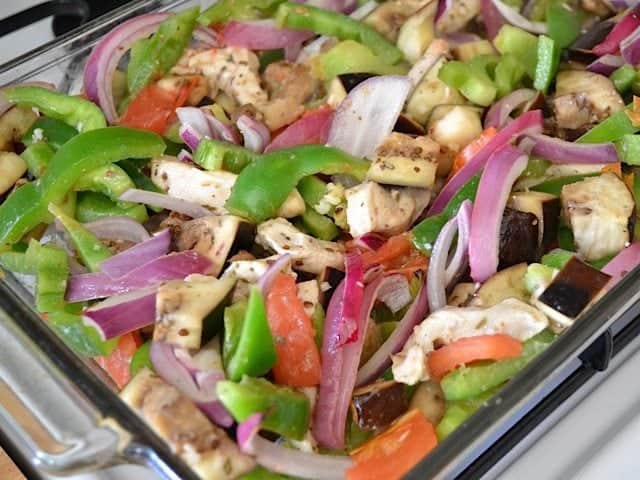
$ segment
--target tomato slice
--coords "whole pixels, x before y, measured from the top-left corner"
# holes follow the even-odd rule
[[[409,411],[397,420],[387,430],[376,436],[351,453],[355,465],[346,471],[346,480],[392,480],[399,479],[410,470],[437,445],[437,437],[433,426],[420,410],[415,409]]]
[[[94,361],[108,374],[120,389],[124,388],[130,380],[130,366],[131,360],[137,349],[142,344],[142,340],[140,336],[137,332],[132,332],[121,336],[116,348],[107,356],[94,357]]]
[[[168,126],[175,116],[175,109],[185,105],[192,90],[197,86],[198,80],[190,77],[175,90],[169,90],[161,87],[157,84],[151,84],[141,90],[137,96],[132,99],[125,112],[120,119],[120,125],[154,132],[163,135]]]
[[[364,252],[362,256],[365,268],[375,265],[380,265],[385,269],[388,274],[401,274],[410,279],[416,271],[422,270],[426,270],[428,265],[428,258],[416,250],[413,246],[410,236],[405,233],[391,237],[377,250]]]
[[[319,384],[321,373],[320,355],[314,337],[314,331],[311,320],[305,311],[302,301],[298,298],[295,280],[290,275],[278,274],[267,296],[266,305],[268,321],[273,335],[277,355],[277,359],[273,368],[273,372],[276,383],[296,387],[314,386]]]
[[[521,355],[522,349],[522,343],[509,335],[500,334],[485,335],[463,338],[442,347],[431,353],[428,358],[428,365],[431,376],[436,379],[440,379],[449,372],[459,366],[480,360],[497,360],[517,357]]]
[[[489,127],[483,131],[480,135],[473,140],[463,149],[456,155],[449,177],[450,178],[462,168],[477,152],[497,134],[497,129],[494,127]]]

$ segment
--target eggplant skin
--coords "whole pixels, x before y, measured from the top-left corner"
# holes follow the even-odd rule
[[[359,428],[366,431],[377,430],[385,427],[401,415],[407,411],[409,404],[404,392],[404,385],[400,383],[390,381],[388,382],[378,382],[358,389],[354,392],[351,405],[354,420],[357,422]]]
[[[539,223],[536,215],[527,212],[523,212],[507,207],[503,215],[500,231],[499,256],[499,269],[503,269],[521,263],[533,263],[539,261],[538,234]]]
[[[540,296],[539,301],[570,318],[575,318],[591,303],[610,280],[610,276],[586,264],[574,256],[563,268]]]

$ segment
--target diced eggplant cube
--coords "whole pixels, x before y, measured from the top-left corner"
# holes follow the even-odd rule
[[[561,210],[560,199],[553,195],[546,193],[529,191],[527,192],[518,192],[513,194],[510,200],[510,206],[517,210],[534,214],[538,220],[538,237],[541,253],[545,253],[551,249],[557,241],[559,222]]]
[[[507,207],[504,212],[500,230],[499,259],[499,269],[503,269],[521,263],[531,263],[536,262],[539,258],[538,240],[539,236],[538,230],[539,224],[537,217],[531,213],[523,212]]]
[[[405,396],[403,384],[398,383],[391,381],[379,382],[357,389],[353,392],[352,403],[351,405],[353,417],[360,429],[368,431],[380,429],[388,425],[405,412],[408,408],[408,402]]]

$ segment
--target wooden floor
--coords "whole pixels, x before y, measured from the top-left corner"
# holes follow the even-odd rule
[[[25,477],[23,476],[15,465],[2,449],[0,447],[0,478],[3,480],[25,480]]]

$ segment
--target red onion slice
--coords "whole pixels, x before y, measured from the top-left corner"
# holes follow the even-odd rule
[[[378,294],[378,300],[385,304],[390,311],[395,314],[410,303],[412,299],[407,278],[403,275],[392,275],[393,281],[385,282],[380,290]]]
[[[453,216],[444,226],[438,235],[431,255],[427,272],[427,291],[429,310],[434,312],[442,308],[446,305],[446,287],[445,272],[450,249],[455,239],[458,225],[457,218]]]
[[[463,44],[483,40],[480,36],[476,34],[467,32],[452,32],[444,35],[443,38],[449,45],[455,47]]]
[[[633,9],[628,12],[613,28],[606,37],[603,42],[593,47],[592,51],[595,55],[602,56],[608,54],[616,54],[620,49],[621,43],[635,31],[640,25],[640,6],[636,5]]]
[[[114,296],[92,306],[84,312],[85,322],[95,327],[103,339],[110,339],[142,328],[154,324],[156,309],[156,287],[145,289]],[[89,323],[86,319],[90,319]]]
[[[407,77],[394,75],[371,77],[354,88],[340,104],[331,125],[328,141],[328,145],[339,148],[357,157],[372,158],[377,148],[392,131],[411,89],[411,82]]]
[[[195,107],[181,107],[176,109],[176,113],[181,124],[179,132],[181,138],[193,152],[203,137],[225,141],[236,144],[240,144],[240,139],[235,131],[229,126],[218,119],[207,110]]]
[[[471,276],[475,282],[483,282],[497,271],[499,260],[499,240],[501,221],[512,186],[518,177],[526,167],[529,158],[519,150],[510,145],[504,145],[495,151],[490,157],[485,167],[480,180],[471,218],[471,231],[469,245],[469,261],[471,269]]]
[[[194,30],[193,35],[194,39],[201,44],[204,48],[215,48],[220,46],[220,42],[217,34],[214,30],[208,27],[203,26],[199,26]]]
[[[386,238],[378,233],[370,232],[354,239],[354,245],[358,247],[363,248],[367,250],[377,250],[386,242]]]
[[[271,134],[269,129],[261,122],[247,115],[241,115],[237,120],[236,125],[240,132],[244,140],[244,146],[253,151],[260,153],[264,152],[271,139]]]
[[[151,13],[136,17],[125,22],[112,30],[99,41],[91,52],[84,70],[83,83],[83,89],[88,98],[98,104],[103,111],[108,122],[112,124],[117,123],[118,117],[113,97],[113,76],[121,59],[136,41],[149,36],[154,33],[160,24],[169,17],[169,13]]]
[[[453,4],[453,0],[438,0],[438,5],[436,14],[435,19],[436,23],[450,10]]]
[[[344,448],[345,425],[350,401],[355,383],[365,335],[359,335],[357,340],[342,346],[338,346],[341,338],[342,324],[340,313],[345,302],[351,301],[345,294],[345,279],[336,288],[329,304],[325,321],[323,343],[321,357],[322,372],[312,429],[316,438],[321,445],[333,449],[340,450]],[[372,309],[379,290],[388,277],[378,277],[369,284],[364,291],[357,327],[359,331],[364,332]]]
[[[177,212],[195,218],[211,215],[211,211],[196,203],[172,197],[166,194],[136,189],[129,189],[120,196],[119,200],[145,204]]]
[[[221,403],[217,401],[216,388],[217,382],[226,379],[223,370],[219,367],[204,371],[195,366],[188,352],[166,343],[153,341],[151,345],[150,354],[151,360],[155,370],[165,381],[175,387],[195,402],[208,417],[218,425],[227,428],[233,425],[233,419]],[[217,364],[221,365],[218,351],[213,351],[218,355]]]
[[[614,71],[620,67],[625,64],[625,60],[621,56],[617,55],[606,54],[600,57],[587,66],[586,70],[603,75],[609,77]]]
[[[468,264],[468,251],[471,223],[471,219],[473,204],[469,201],[463,202],[457,215],[458,235],[456,250],[445,270],[445,284],[448,288],[457,276],[461,274]]]
[[[329,135],[329,131],[334,114],[333,110],[329,108],[322,108],[306,114],[302,117],[290,125],[273,139],[264,151],[266,153],[281,149],[302,145],[311,144],[322,144],[326,143]]]
[[[536,94],[535,90],[522,88],[514,91],[504,97],[490,107],[485,117],[484,127],[487,128],[494,127],[500,129],[506,125],[512,112],[532,99]]]
[[[415,299],[393,332],[374,354],[360,369],[357,374],[356,381],[356,388],[367,384],[378,378],[391,364],[391,356],[401,351],[405,343],[411,334],[415,326],[422,322],[428,313],[427,300],[427,288],[423,285]]]
[[[543,22],[537,22],[531,21],[522,15],[515,9],[507,5],[500,0],[491,0],[494,6],[504,19],[511,24],[518,27],[533,33],[540,34],[547,34],[547,25]]]
[[[440,60],[444,56],[448,53],[449,49],[447,42],[440,39],[435,39],[430,44],[423,55],[412,67],[407,76],[412,84],[412,89],[415,89],[425,76]]]
[[[240,449],[244,453],[254,456],[258,464],[273,472],[298,478],[313,480],[343,480],[346,470],[350,468],[353,463],[350,457],[303,452],[303,451],[287,448],[267,440],[258,435],[262,421],[262,414],[257,413],[250,416],[238,425],[237,438]]]
[[[615,163],[619,161],[617,151],[613,143],[588,144],[579,144],[540,134],[534,134],[525,136],[527,140],[532,142],[531,153],[555,163],[594,164]]]
[[[184,163],[192,164],[193,162],[193,157],[191,153],[184,149],[181,149],[177,156],[177,159]]]
[[[340,324],[336,348],[341,347],[345,344],[355,342],[359,337],[363,336],[363,331],[359,327],[359,318],[362,306],[362,302],[364,290],[364,265],[361,254],[356,249],[345,254],[345,277],[344,282],[345,284],[344,297],[349,300],[344,302],[340,305],[339,320]]]
[[[490,155],[500,147],[511,142],[518,137],[526,133],[538,133],[542,132],[543,124],[543,118],[541,110],[533,110],[523,114],[511,122],[502,130],[488,141],[485,146],[477,153],[447,182],[434,201],[428,211],[427,215],[430,216],[440,213],[457,191],[477,173],[483,168]]]
[[[138,243],[142,242],[151,238],[146,229],[139,223],[129,217],[123,216],[110,216],[91,222],[84,224],[84,226],[101,240],[123,240]]]
[[[633,270],[640,262],[640,242],[636,242],[625,248],[620,252],[602,268],[602,272],[606,273],[612,277],[608,283],[606,288],[611,288],[627,274]]]
[[[224,43],[228,46],[244,47],[253,50],[268,50],[284,48],[294,45],[300,45],[305,41],[314,36],[313,32],[283,28],[279,28],[274,19],[264,19],[266,20],[242,21],[231,21],[226,24],[222,33]]]
[[[170,280],[183,279],[191,274],[198,273],[204,274],[210,269],[212,265],[210,260],[194,251],[184,251],[163,256],[146,263],[132,270],[124,276],[115,279],[104,273],[90,273],[71,276],[68,282],[66,298],[70,303],[109,297],[116,295],[142,289],[157,285],[164,281]]]
[[[481,0],[481,10],[482,18],[488,38],[492,41],[495,37],[503,25],[506,23],[503,17],[495,6],[492,0]]]
[[[167,254],[169,250],[171,241],[171,234],[168,229],[159,233],[153,237],[122,252],[102,262],[99,267],[102,272],[113,278],[118,278],[123,276],[140,265],[148,262]]]
[[[640,61],[640,25],[628,36],[620,43],[620,48],[621,54],[625,62],[631,65],[637,65]]]
[[[259,288],[263,298],[266,299],[273,283],[278,274],[290,263],[292,257],[288,254],[280,256],[275,262],[271,264],[264,274],[260,278],[257,283],[258,288]]]

